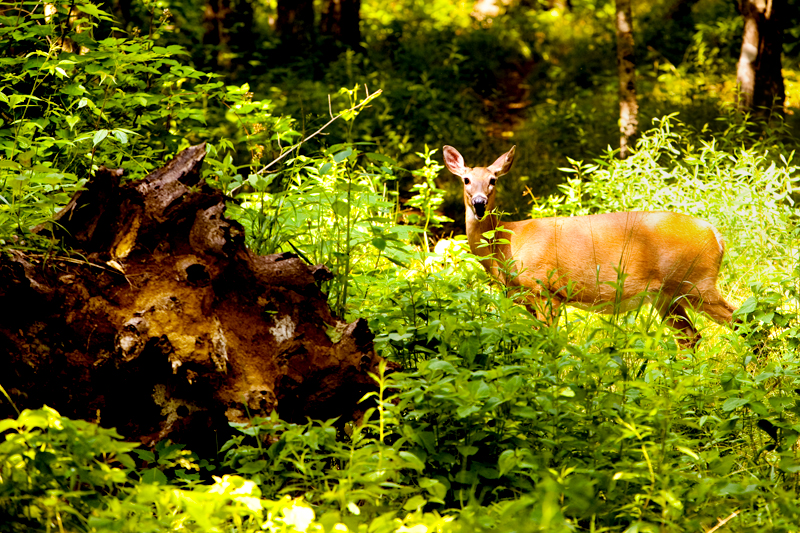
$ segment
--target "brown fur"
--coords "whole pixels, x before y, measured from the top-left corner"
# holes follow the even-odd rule
[[[464,182],[467,238],[473,254],[486,258],[482,262],[487,271],[508,285],[530,288],[529,304],[541,319],[550,322],[557,316],[558,306],[564,303],[602,313],[631,310],[646,301],[653,304],[667,324],[683,333],[682,344],[693,347],[700,337],[686,313],[686,307],[703,312],[719,323],[731,323],[734,307],[723,298],[715,285],[725,248],[719,233],[711,224],[691,216],[669,212],[622,212],[573,217],[544,218],[501,223],[493,212],[495,205],[495,180],[510,170],[515,152],[514,147],[488,167],[466,168],[463,157],[452,147],[444,146],[444,157],[447,168]],[[488,241],[482,235],[494,230],[494,238]]]

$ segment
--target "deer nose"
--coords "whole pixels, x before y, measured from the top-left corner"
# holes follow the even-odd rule
[[[482,219],[485,213],[486,207],[487,201],[488,203],[488,198],[482,195],[476,195],[472,200],[473,208],[478,219]]]

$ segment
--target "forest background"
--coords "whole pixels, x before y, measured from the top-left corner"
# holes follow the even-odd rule
[[[207,141],[205,179],[232,197],[227,214],[246,226],[248,245],[258,253],[291,252],[329,267],[334,277],[323,285],[332,308],[342,316],[368,318],[380,354],[403,365],[403,372],[375,375],[378,389],[361,425],[260,419],[217,448],[216,458],[198,457],[185,446],[163,442],[150,451],[125,442],[112,430],[60,416],[54,409],[26,410],[0,423],[0,529],[11,531],[720,531],[798,531],[800,401],[798,286],[796,125],[800,103],[800,12],[795,1],[766,3],[781,7],[784,101],[772,109],[741,109],[736,74],[744,27],[739,3],[720,0],[639,1],[632,5],[640,132],[629,158],[616,157],[620,137],[614,3],[603,1],[536,2],[360,1],[357,32],[331,10],[359,2],[251,2],[236,0],[201,3],[172,1],[62,4],[5,3],[0,14],[0,78],[0,243],[4,249],[51,250],[60,246],[30,231],[53,215],[101,164],[126,170],[126,179],[139,179],[184,147]],[[723,232],[729,247],[720,282],[723,295],[740,307],[738,332],[696,318],[705,338],[694,352],[683,351],[650,308],[604,317],[569,310],[553,328],[531,327],[536,321],[481,270],[462,238],[460,181],[442,171],[441,145],[457,146],[470,164],[487,164],[514,144],[518,154],[514,172],[501,181],[499,203],[511,218],[636,210],[674,210],[710,220]]]

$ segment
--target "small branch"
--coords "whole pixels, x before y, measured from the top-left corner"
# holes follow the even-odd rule
[[[364,106],[382,93],[381,89],[371,94],[368,93],[364,100],[358,104],[334,116],[325,124],[315,132],[310,135],[289,148],[272,162],[265,166],[256,173],[258,176],[278,162],[291,152],[306,142],[320,133],[336,120],[346,114],[355,112]]]
[[[739,510],[735,511],[727,517],[723,519],[718,519],[718,524],[711,529],[705,533],[713,533],[723,526],[729,521],[739,515]]]

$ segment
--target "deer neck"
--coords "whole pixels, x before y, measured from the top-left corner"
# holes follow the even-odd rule
[[[466,216],[466,228],[470,249],[473,254],[479,256],[484,257],[493,253],[494,246],[480,246],[484,243],[488,242],[493,245],[497,237],[496,235],[489,240],[483,237],[484,233],[492,231],[496,229],[498,225],[498,217],[490,210],[480,221],[476,216],[472,210],[468,205]]]

